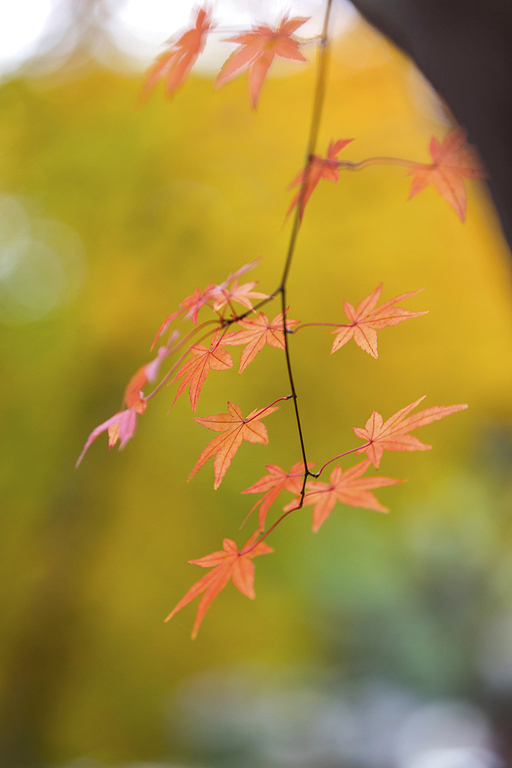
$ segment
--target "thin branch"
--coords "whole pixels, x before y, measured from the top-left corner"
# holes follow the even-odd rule
[[[338,168],[341,170],[361,170],[371,165],[392,165],[406,167],[410,167],[416,165],[420,165],[420,163],[404,159],[389,157],[371,157],[358,162],[342,161],[338,161]]]
[[[147,401],[152,399],[163,387],[168,381],[172,374],[189,353],[192,346],[191,344],[186,351],[182,354],[163,378],[151,393],[143,398]],[[199,343],[215,333],[215,331],[209,331],[209,332],[200,337],[195,343]],[[212,321],[208,321],[205,325],[211,324]],[[193,333],[197,332],[196,328]]]
[[[340,454],[327,461],[320,469],[318,472],[309,472],[309,475],[315,478],[318,478],[327,466],[334,461],[352,453],[356,452],[360,452],[371,445],[372,441],[367,442],[367,443],[355,448],[351,449]]]
[[[246,549],[238,552],[238,556],[246,555],[258,546],[261,542],[265,540],[270,533],[292,512],[296,511],[303,507],[303,495],[299,506],[289,510],[282,515],[268,530],[264,532],[261,536],[256,542]]]
[[[172,348],[171,353],[174,353],[178,351],[183,348],[188,341],[201,329],[210,325],[214,324],[218,326],[220,324],[214,320],[209,320],[211,321],[206,321],[201,324],[197,326],[184,337],[174,346]],[[199,341],[194,343],[200,343],[201,339]],[[202,339],[207,337],[203,336]]]
[[[369,441],[367,443],[339,454],[328,461],[322,466],[318,472],[311,472],[308,468],[307,473],[294,474],[290,474],[289,477],[304,477],[304,482],[298,506],[285,512],[267,531],[263,532],[260,538],[250,547],[238,553],[240,555],[244,555],[251,551],[260,543],[292,512],[302,508],[304,504],[304,498],[308,495],[305,491],[305,487],[308,476],[318,479],[326,467],[331,463],[345,456],[355,452],[359,452],[370,446],[373,442]],[[256,507],[259,502],[257,502],[251,510],[240,527],[240,530]]]
[[[310,473],[308,465],[301,421],[297,400],[297,393],[294,382],[288,338],[289,333],[286,324],[286,285],[301,224],[301,213],[308,185],[314,153],[316,148],[326,86],[328,57],[328,29],[332,4],[332,0],[327,0],[326,9],[322,33],[320,40],[320,48],[316,83],[311,121],[307,146],[305,168],[294,217],[292,230],[280,285],[265,303],[281,293],[281,304],[283,319],[282,325],[287,369],[293,400],[298,434],[305,471],[300,497],[299,506],[285,513],[250,547],[243,551],[239,552],[239,555],[247,554],[269,535],[292,511],[302,508],[304,500],[306,481]]]
[[[294,334],[298,331],[302,329],[307,327],[318,326],[335,327],[339,328],[344,327],[352,327],[357,324],[353,323],[346,324],[338,323],[316,322],[310,323],[304,323],[297,326],[288,332]]]
[[[267,410],[271,408],[277,403],[282,401],[286,401],[292,399],[293,395],[290,394],[279,398],[274,401],[270,404],[256,413],[255,415],[248,419],[244,420],[245,423],[248,423],[257,418],[263,413]]]
[[[307,478],[309,474],[305,444],[293,375],[286,322],[286,312],[287,308],[286,295],[286,284],[294,253],[297,239],[301,224],[301,215],[307,191],[312,164],[317,142],[326,86],[328,57],[328,29],[332,4],[332,0],[327,0],[326,10],[320,43],[317,76],[312,115],[306,153],[306,164],[295,212],[291,235],[280,287],[283,322],[283,332],[287,370],[292,393],[298,434],[305,471],[300,504],[302,506]]]
[[[308,186],[313,157],[316,147],[325,93],[327,75],[328,53],[328,29],[332,4],[332,0],[327,0],[326,10],[320,43],[317,76],[312,116],[307,146],[305,168],[296,208],[291,236],[280,288],[283,289],[286,283],[294,252],[297,238],[301,223],[301,213]]]
[[[281,285],[278,288],[274,290],[272,294],[268,295],[268,297],[259,301],[259,302],[249,309],[245,311],[230,318],[222,318],[222,324],[227,327],[247,317],[251,314],[258,311],[262,307],[274,300],[278,296],[281,291]]]

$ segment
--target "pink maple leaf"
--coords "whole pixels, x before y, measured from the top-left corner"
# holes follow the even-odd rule
[[[124,410],[117,413],[98,426],[91,432],[77,461],[75,466],[78,467],[91,444],[103,432],[108,431],[109,449],[113,447],[119,439],[120,443],[119,449],[122,450],[135,433],[137,422],[137,416],[141,414],[146,410],[147,402],[143,395],[143,387],[148,383],[156,380],[162,360],[170,353],[166,347],[160,347],[156,358],[140,368],[131,378],[125,390],[124,401],[128,407]]]
[[[239,43],[240,47],[230,55],[222,67],[220,72],[215,81],[214,85],[219,88],[246,70],[249,72],[248,78],[249,90],[252,107],[256,108],[259,95],[262,85],[275,56],[301,61],[307,61],[299,49],[301,42],[292,36],[295,30],[307,21],[309,17],[299,17],[289,18],[285,15],[276,29],[265,25],[259,25],[244,33],[227,39],[227,42]]]

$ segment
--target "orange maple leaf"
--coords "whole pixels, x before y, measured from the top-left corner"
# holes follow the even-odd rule
[[[424,396],[393,414],[385,423],[380,413],[374,411],[366,423],[364,428],[353,428],[355,434],[366,442],[370,442],[370,446],[362,446],[357,453],[365,451],[368,458],[377,469],[383,454],[384,450],[401,451],[429,450],[432,446],[423,443],[417,438],[407,433],[414,429],[431,423],[458,411],[468,408],[468,404],[463,404],[448,406],[436,406],[425,409],[411,416],[407,415],[426,397]]]
[[[297,28],[308,21],[309,17],[299,17],[289,18],[285,15],[276,29],[265,25],[260,25],[240,35],[227,39],[226,42],[233,42],[241,46],[231,54],[222,67],[214,83],[215,87],[221,87],[247,69],[249,73],[248,78],[249,90],[252,107],[256,108],[260,91],[268,71],[276,55],[284,58],[302,61],[307,61],[299,49],[300,43],[293,35]]]
[[[153,64],[148,70],[142,88],[142,99],[147,98],[160,79],[165,79],[165,92],[170,96],[183,84],[197,58],[204,48],[207,36],[213,27],[210,10],[205,6],[196,11],[195,22],[192,16],[193,26],[176,40],[171,37],[167,42],[170,46],[168,50],[159,55]]]
[[[335,182],[339,182],[339,164],[337,155],[345,146],[353,141],[353,139],[344,139],[346,140],[331,141],[325,158],[319,155],[313,155],[311,161],[307,167],[300,172],[290,184],[288,188],[290,189],[296,186],[301,187],[305,178],[307,177],[306,188],[303,193],[301,188],[294,197],[286,215],[288,217],[292,210],[298,203],[301,199],[300,218],[302,220],[305,207],[312,193],[321,179],[325,179]]]
[[[202,452],[188,479],[190,480],[209,458],[214,457],[214,489],[218,488],[231,462],[243,440],[253,443],[268,444],[268,435],[265,425],[261,423],[260,419],[277,410],[278,406],[269,407],[264,409],[254,409],[245,420],[238,405],[228,402],[229,413],[223,413],[202,418],[194,416],[194,420],[212,430],[224,433],[212,440]]]
[[[214,552],[208,556],[187,562],[207,568],[214,569],[195,583],[167,617],[165,621],[170,620],[179,610],[201,594],[204,594],[199,603],[192,634],[192,640],[196,637],[200,625],[212,601],[227,584],[231,578],[234,585],[241,593],[252,599],[255,599],[254,584],[254,565],[251,560],[255,557],[275,551],[263,542],[257,545],[249,552],[241,555],[235,542],[226,538],[223,542],[223,550]],[[255,532],[244,545],[241,552],[253,545],[259,533]]]
[[[265,493],[252,508],[247,516],[246,520],[259,505],[259,531],[263,530],[265,523],[267,513],[270,507],[284,489],[298,496],[302,490],[304,470],[304,463],[301,461],[292,466],[288,474],[279,465],[265,465],[269,473],[263,477],[247,489],[241,492],[242,494],[253,493]],[[308,467],[312,467],[313,463],[308,463]]]
[[[218,311],[228,304],[235,302],[240,304],[249,309],[253,308],[252,299],[265,299],[269,298],[268,294],[252,290],[258,283],[254,281],[239,285],[238,280],[234,280],[230,287],[216,286],[212,294],[214,298],[213,307],[214,311]]]
[[[251,290],[257,285],[256,281],[239,285],[237,278],[246,272],[255,268],[261,259],[256,259],[242,267],[234,273],[229,275],[227,279],[221,284],[209,284],[203,291],[199,288],[195,289],[194,293],[188,296],[180,303],[181,311],[187,311],[186,319],[190,319],[197,326],[198,312],[203,306],[208,304],[216,312],[230,302],[237,302],[252,310],[252,299],[266,299],[269,295]],[[157,335],[161,335],[171,322],[181,312],[176,312],[166,318]]]
[[[182,314],[183,310],[178,310],[168,315],[161,325],[157,332],[150,348],[150,351],[152,351],[159,337],[162,336],[171,324],[178,316]]]
[[[441,143],[433,135],[429,149],[434,163],[427,165],[416,165],[407,170],[407,174],[414,176],[409,195],[409,200],[431,183],[436,190],[455,211],[463,223],[466,217],[466,194],[464,178],[477,179],[485,178],[486,174],[474,149],[466,144],[467,135],[464,129],[459,127],[448,134]]]
[[[241,355],[239,369],[241,374],[266,343],[280,349],[285,349],[283,326],[283,313],[278,314],[270,323],[266,314],[260,312],[256,318],[248,318],[237,321],[244,330],[227,335],[225,339],[225,345],[238,345],[245,344],[246,346]],[[301,321],[286,318],[286,327],[288,332]]]
[[[233,364],[232,358],[226,350],[222,349],[223,339],[219,339],[220,331],[217,330],[212,339],[209,349],[201,344],[191,346],[190,351],[194,357],[184,363],[170,383],[176,382],[180,378],[184,377],[177,390],[173,404],[188,386],[192,410],[195,411],[199,395],[204,382],[210,370],[225,370],[231,368]]]
[[[372,509],[381,512],[389,512],[388,508],[382,505],[369,489],[405,482],[404,480],[381,477],[362,477],[371,464],[371,460],[366,460],[343,472],[339,465],[335,466],[330,476],[330,483],[311,481],[307,483],[307,492],[304,498],[303,506],[314,505],[312,528],[313,532],[317,531],[330,514],[337,501],[347,505]],[[291,504],[286,506],[291,509]]]
[[[419,293],[423,289],[399,295],[376,307],[383,287],[381,283],[373,292],[360,302],[356,308],[350,303],[344,300],[344,311],[351,324],[342,326],[331,332],[336,335],[332,345],[331,354],[343,346],[353,337],[357,345],[373,357],[378,359],[377,340],[377,331],[385,327],[395,325],[405,320],[424,315],[428,311],[412,312],[399,307],[393,307],[393,304],[411,297]]]
[[[141,367],[131,378],[125,390],[124,397],[124,401],[129,408],[134,407],[138,413],[143,413],[147,404],[142,391],[148,382],[154,382],[157,378],[161,363],[165,357],[169,354],[169,349],[163,346],[158,349],[156,358],[149,363]]]

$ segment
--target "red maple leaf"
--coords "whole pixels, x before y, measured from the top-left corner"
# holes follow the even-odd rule
[[[312,529],[315,533],[330,514],[337,501],[347,505],[372,509],[381,512],[389,512],[387,508],[382,505],[369,489],[373,489],[404,482],[404,480],[381,477],[362,477],[371,464],[371,460],[366,460],[343,472],[339,465],[335,466],[330,476],[330,483],[311,481],[307,482],[307,492],[304,498],[303,506],[314,505]],[[291,504],[286,506],[291,509]]]
[[[231,356],[226,350],[222,349],[223,339],[219,339],[221,331],[217,330],[212,339],[209,349],[201,344],[191,346],[190,351],[194,358],[184,362],[174,378],[168,383],[173,383],[183,376],[183,380],[178,387],[174,401],[180,396],[188,386],[192,411],[195,411],[199,395],[204,382],[210,370],[225,370],[232,367],[233,363]]]
[[[448,406],[435,406],[421,411],[411,416],[407,415],[426,397],[424,396],[395,413],[385,423],[380,413],[374,411],[366,423],[364,428],[353,428],[355,434],[367,442],[371,442],[369,446],[360,448],[357,453],[365,451],[368,458],[377,469],[383,454],[384,450],[401,451],[429,450],[432,446],[423,443],[417,438],[407,433],[414,429],[431,423],[458,411],[468,408],[468,404],[463,404]]]
[[[433,135],[429,149],[434,163],[427,165],[415,165],[406,172],[413,177],[409,196],[409,200],[431,183],[436,190],[455,211],[463,223],[466,217],[466,194],[464,178],[477,179],[485,178],[486,174],[474,149],[466,144],[467,136],[465,130],[459,127],[448,134],[441,143]]]
[[[218,488],[231,462],[243,440],[253,443],[268,444],[268,436],[265,425],[261,423],[260,419],[277,410],[277,406],[253,410],[245,420],[238,405],[228,402],[229,413],[223,413],[202,418],[194,416],[194,420],[212,430],[224,433],[212,440],[202,452],[189,477],[189,481],[210,457],[214,457],[214,489]]]
[[[299,49],[300,43],[293,35],[297,28],[309,20],[309,17],[299,17],[289,18],[285,15],[276,29],[265,25],[259,25],[246,32],[226,40],[241,45],[238,49],[231,54],[222,67],[214,83],[215,87],[221,87],[247,69],[249,73],[248,78],[249,90],[252,107],[256,108],[259,94],[265,78],[275,56],[301,61],[307,61]]]
[[[304,463],[301,461],[292,466],[288,474],[279,465],[265,465],[269,473],[263,477],[247,489],[241,492],[242,494],[253,493],[265,493],[251,509],[246,519],[250,516],[255,509],[260,505],[259,516],[259,530],[263,530],[265,523],[267,513],[270,507],[284,489],[296,495],[300,494],[302,489],[304,472]],[[308,463],[308,467],[314,466],[312,463]]]
[[[176,40],[171,37],[167,42],[170,46],[168,50],[159,55],[153,64],[148,70],[142,88],[142,97],[146,99],[161,78],[165,80],[165,92],[170,96],[183,84],[197,58],[204,48],[207,36],[213,27],[210,10],[205,6],[196,11],[195,22],[192,18],[193,26]]]
[[[223,542],[223,550],[214,552],[208,556],[187,562],[207,568],[214,569],[195,583],[167,617],[165,621],[171,619],[179,610],[201,594],[203,595],[199,603],[191,638],[196,637],[200,625],[212,601],[227,584],[231,578],[234,585],[241,593],[252,599],[255,599],[254,584],[254,566],[252,558],[274,552],[271,548],[263,542],[257,545],[249,552],[241,555],[234,541],[226,538]],[[259,533],[255,532],[244,545],[241,552],[253,545]]]
[[[247,318],[236,321],[244,330],[227,335],[225,339],[225,345],[247,345],[241,354],[239,369],[239,374],[243,371],[266,344],[285,350],[283,327],[283,313],[278,314],[270,323],[266,314],[259,312],[256,318]],[[301,321],[286,318],[286,327],[289,331]]]
[[[412,312],[405,309],[392,306],[398,302],[414,296],[423,289],[399,295],[376,307],[382,288],[382,283],[373,292],[360,302],[356,308],[350,303],[344,300],[344,312],[351,322],[350,325],[342,326],[331,332],[336,335],[332,345],[331,354],[343,346],[353,337],[357,345],[373,357],[378,359],[377,340],[377,331],[385,327],[395,325],[405,320],[424,315],[428,311]]]
[[[353,141],[353,139],[344,139],[346,140],[331,141],[325,158],[319,155],[313,155],[311,161],[307,167],[301,171],[289,185],[290,189],[296,186],[302,187],[304,179],[307,178],[306,187],[303,193],[301,188],[294,197],[286,215],[288,217],[292,210],[298,203],[301,199],[300,218],[302,220],[305,207],[312,193],[321,179],[326,179],[333,182],[339,182],[339,166],[337,155],[345,146]]]

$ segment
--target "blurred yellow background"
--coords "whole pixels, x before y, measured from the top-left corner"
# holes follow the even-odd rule
[[[380,332],[378,362],[351,343],[331,358],[331,337],[322,329],[308,329],[290,340],[309,457],[318,464],[355,445],[352,426],[362,426],[374,408],[386,417],[426,393],[425,406],[469,403],[469,410],[421,430],[420,439],[433,445],[432,452],[386,454],[378,474],[408,478],[408,483],[376,492],[391,515],[338,505],[317,535],[311,533],[310,509],[291,517],[268,539],[276,554],[256,561],[256,602],[250,602],[229,585],[211,607],[195,642],[190,641],[195,604],[164,625],[162,620],[202,572],[185,562],[217,550],[224,536],[244,541],[237,528],[256,498],[239,495],[273,462],[287,468],[300,457],[290,403],[268,418],[269,446],[243,445],[216,493],[210,462],[187,484],[196,457],[213,436],[193,421],[187,394],[168,413],[175,387],[153,400],[125,451],[108,453],[104,434],[94,443],[77,472],[73,465],[91,429],[119,410],[125,384],[138,367],[151,359],[149,347],[158,326],[185,296],[262,255],[261,265],[246,278],[270,293],[280,280],[291,223],[282,223],[292,195],[286,188],[303,163],[314,85],[314,67],[279,65],[264,85],[257,113],[249,108],[245,75],[216,93],[207,77],[192,76],[171,101],[159,87],[143,108],[136,108],[141,79],[91,62],[4,80],[0,90],[0,308],[4,392],[0,407],[3,434],[1,552],[1,765],[11,768],[45,765],[99,768],[112,765],[389,768],[487,768],[506,764],[506,735],[512,733],[512,481],[512,312],[508,254],[483,185],[470,182],[465,226],[431,187],[407,203],[409,180],[401,167],[375,167],[320,184],[308,204],[289,282],[290,316],[305,322],[343,322],[342,300],[356,304],[383,281],[382,299],[426,287],[403,306],[430,314]],[[428,162],[428,141],[449,131],[443,111],[411,63],[359,21],[334,43],[318,151],[324,153],[330,139],[355,138],[339,158],[353,161],[380,154]],[[200,397],[196,416],[224,412],[228,398],[246,413],[289,392],[283,357],[267,347],[245,372],[211,373]]]

